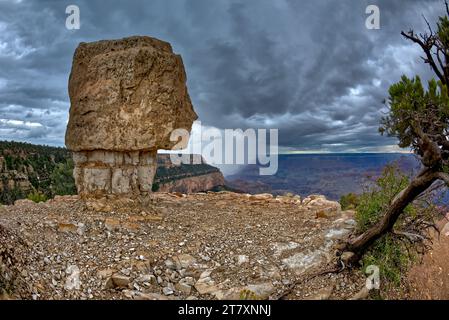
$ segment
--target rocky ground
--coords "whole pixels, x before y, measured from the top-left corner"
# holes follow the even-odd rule
[[[356,272],[331,273],[316,276],[316,272],[335,266],[335,245],[350,233],[355,223],[350,212],[342,212],[338,203],[329,201],[321,196],[312,196],[302,200],[297,197],[274,197],[265,194],[252,196],[227,192],[188,195],[178,194],[154,194],[141,205],[136,206],[133,200],[114,200],[104,199],[85,203],[77,197],[59,197],[39,205],[27,200],[20,200],[13,206],[5,206],[0,209],[0,287],[4,287],[3,298],[42,299],[279,299],[347,299],[364,293],[365,276]]]

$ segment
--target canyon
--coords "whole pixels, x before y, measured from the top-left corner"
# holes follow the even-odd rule
[[[31,192],[41,192],[53,198],[57,194],[52,194],[52,173],[58,166],[70,164],[71,154],[67,149],[61,148],[28,144],[24,143],[0,141],[0,202],[4,204],[13,204],[15,200],[26,198]],[[226,184],[225,180],[219,169],[207,164],[203,158],[201,164],[183,165],[173,165],[168,154],[157,154],[157,167],[153,186],[157,191],[190,193],[225,188]],[[73,182],[72,172],[68,172],[64,178]],[[73,170],[73,165],[68,165],[67,170]],[[71,194],[77,194],[74,188]]]

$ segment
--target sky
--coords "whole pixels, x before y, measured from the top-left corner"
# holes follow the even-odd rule
[[[279,130],[280,152],[397,152],[396,139],[383,137],[378,133],[379,121],[386,111],[383,102],[388,96],[388,88],[404,74],[412,78],[417,74],[426,80],[432,76],[428,66],[423,64],[418,47],[401,37],[400,32],[412,29],[421,33],[426,30],[423,14],[433,25],[444,10],[443,0],[386,0],[382,1],[326,0],[303,1],[295,0],[184,0],[118,1],[0,0],[0,139],[63,146],[69,106],[67,85],[74,51],[79,43],[107,39],[116,39],[134,35],[146,35],[170,42],[175,52],[183,57],[188,79],[188,87],[192,102],[202,124],[208,128],[229,129],[265,128]],[[65,25],[67,5],[78,5],[81,25],[79,30],[68,30]],[[368,30],[364,24],[368,16],[365,11],[368,5],[377,5],[380,10],[380,30]]]

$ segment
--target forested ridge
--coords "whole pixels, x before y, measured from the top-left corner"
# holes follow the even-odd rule
[[[76,194],[76,188],[72,174],[73,170],[73,162],[71,156],[71,152],[65,148],[10,141],[0,141],[0,204],[11,204],[18,199],[29,198],[36,201],[43,201],[47,199],[52,198],[56,195],[65,195]],[[218,172],[219,169],[205,163],[192,165],[187,165],[183,164],[179,166],[170,165],[168,155],[158,155],[158,167],[153,187],[153,191],[159,190],[159,185],[176,180]]]

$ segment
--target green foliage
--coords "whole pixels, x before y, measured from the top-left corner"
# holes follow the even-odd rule
[[[437,34],[444,48],[449,48],[449,20],[447,16],[445,16],[439,18],[439,22],[437,24]]]
[[[418,149],[417,140],[419,136],[419,130],[430,130],[428,123],[436,124],[440,123],[444,124],[448,122],[449,118],[449,100],[447,87],[440,82],[433,79],[429,81],[427,91],[423,86],[419,77],[412,79],[402,75],[401,81],[391,86],[389,90],[389,99],[390,111],[388,116],[383,118],[381,124],[379,131],[383,134],[399,138],[399,146],[403,148],[408,147],[412,147],[416,152]],[[433,131],[428,133],[439,134],[441,130],[445,130],[445,126],[434,126]]]
[[[73,171],[74,165],[72,159],[67,159],[66,163],[61,163],[57,164],[50,177],[51,183],[51,187],[54,195],[73,195],[77,193],[76,187],[73,175]]]
[[[245,289],[240,292],[239,300],[261,300],[261,298],[257,296],[254,292],[250,290]]]
[[[409,178],[394,165],[388,165],[384,170],[382,174],[368,190],[360,196],[358,205],[356,211],[357,228],[359,232],[363,232],[367,230],[381,219],[385,211],[397,194],[407,186],[409,182]],[[403,241],[394,234],[390,233],[377,240],[363,258],[362,263],[365,268],[370,265],[375,265],[380,268],[381,276],[386,280],[394,285],[398,285],[402,276],[415,257],[404,245]],[[409,217],[415,216],[417,208],[410,204],[404,211],[400,218],[395,224],[395,228],[400,229],[409,222]]]
[[[18,199],[23,199],[25,196],[23,192],[20,188],[15,187],[15,188],[10,189],[7,184],[3,183],[3,189],[1,193],[0,191],[0,203],[3,204],[11,204]]]
[[[375,183],[368,192],[363,193],[359,198],[359,202],[357,207],[356,218],[358,224],[357,227],[359,232],[363,232],[369,229],[373,225],[379,221],[395,196],[409,184],[409,178],[404,174],[394,165],[389,165],[384,168],[382,175],[375,181]],[[409,205],[404,212],[409,213],[413,211],[413,207]]]
[[[156,182],[152,184],[152,192],[156,192],[158,191],[160,187],[159,183]]]
[[[400,147],[412,149],[419,157],[425,169],[435,171],[446,170],[449,149],[447,139],[449,116],[449,98],[448,91],[449,77],[447,71],[447,54],[449,47],[449,21],[448,16],[439,17],[436,34],[428,23],[429,33],[416,34],[413,30],[401,34],[420,46],[426,56],[425,63],[429,64],[432,70],[439,80],[430,79],[426,89],[417,75],[413,80],[404,75],[398,83],[392,85],[389,90],[388,106],[390,110],[387,116],[383,118],[379,129],[380,133],[398,138]],[[373,244],[363,259],[364,266],[372,264],[379,266],[383,277],[394,284],[399,284],[402,276],[418,252],[420,247],[425,249],[429,226],[436,215],[436,209],[432,202],[431,192],[422,194],[416,198],[414,191],[418,189],[412,185],[407,198],[416,200],[406,207],[395,223],[392,231],[385,234]],[[357,209],[356,219],[358,231],[363,232],[369,229],[380,220],[397,195],[409,185],[409,178],[391,166],[386,168],[382,175],[376,182],[373,188],[361,196]],[[446,13],[449,14],[449,8],[446,2]],[[395,212],[395,216],[388,218],[395,218],[399,212]]]
[[[375,244],[371,247],[370,251],[366,253],[362,260],[363,271],[370,265],[375,265],[379,267],[380,273],[383,279],[394,286],[399,286],[403,275],[406,273],[408,268],[414,260],[415,256],[409,254],[404,248],[403,244],[395,237],[391,234],[388,234],[375,242]]]
[[[48,199],[46,195],[40,192],[35,191],[35,192],[30,193],[27,197],[27,199],[31,200],[36,203],[43,202],[47,201]]]
[[[359,198],[356,194],[352,193],[351,193],[341,196],[340,201],[339,201],[342,208],[342,210],[349,210],[356,209],[359,203]]]
[[[18,175],[27,176],[32,187],[32,191],[37,191],[43,194],[48,198],[52,198],[55,194],[51,175],[60,164],[64,164],[71,159],[71,153],[66,149],[46,146],[42,146],[10,141],[0,141],[0,158],[4,158],[4,164],[0,171],[1,178],[0,183],[0,202],[6,204],[12,204],[16,200],[25,198],[31,190],[22,190],[15,186],[12,188],[10,182],[15,180]],[[60,183],[56,187],[56,194],[66,194],[70,188],[70,181],[74,179],[66,172],[69,168],[62,168],[60,173],[67,178],[66,182]],[[61,178],[55,180],[61,182]]]

